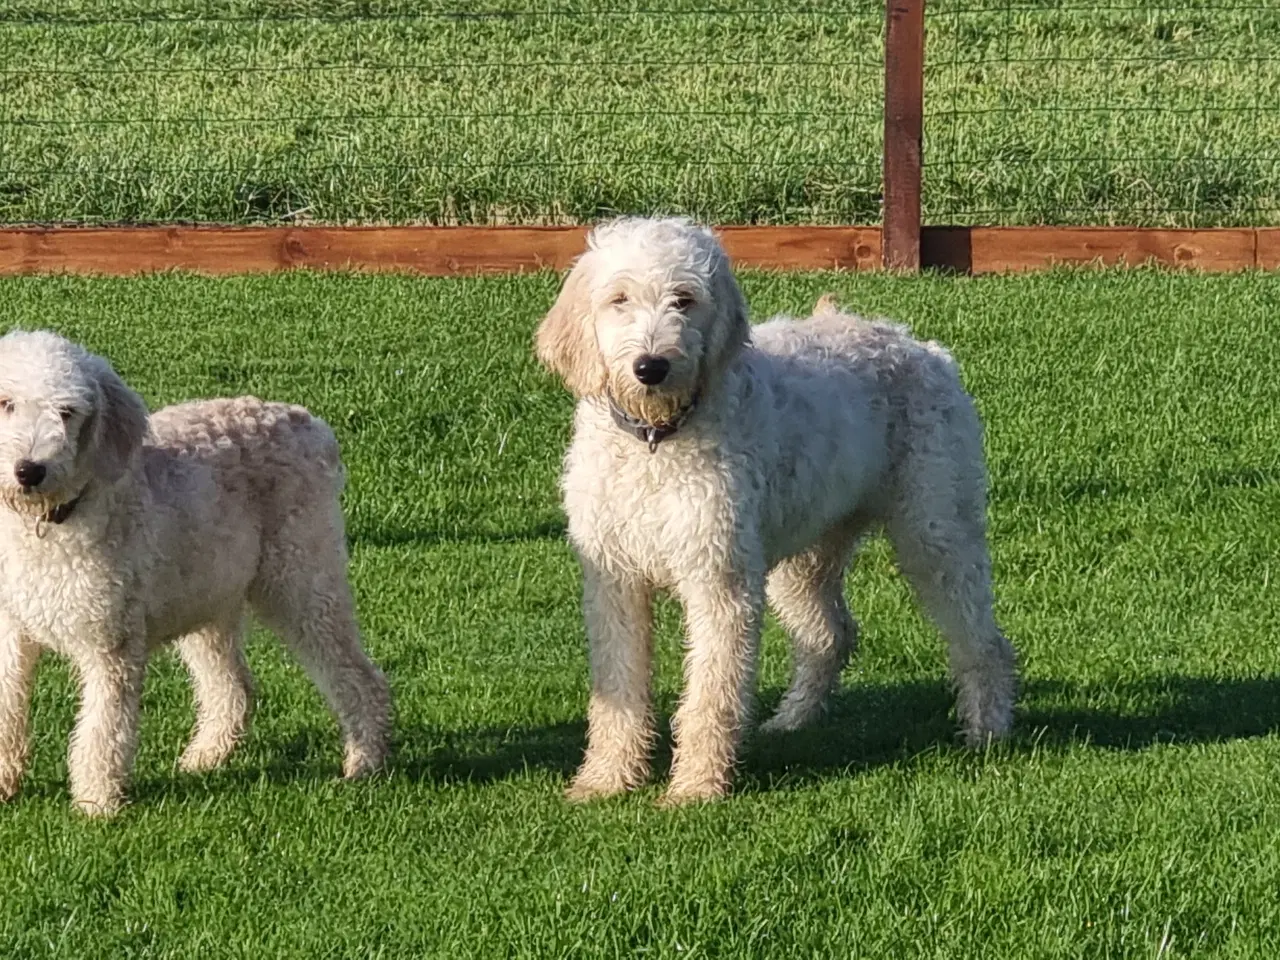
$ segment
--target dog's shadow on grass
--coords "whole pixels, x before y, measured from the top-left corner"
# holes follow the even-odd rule
[[[1018,717],[1021,739],[1053,744],[1087,743],[1101,748],[1139,750],[1159,743],[1215,743],[1280,733],[1280,676],[1222,679],[1175,675],[1139,680],[1081,685],[1059,680],[1041,680],[1027,683]]]
[[[476,544],[525,542],[563,540],[567,527],[563,518],[552,518],[517,531],[496,531],[481,527],[460,529],[434,529],[399,527],[360,527],[349,534],[349,544],[353,547],[393,547],[406,545],[431,546],[446,544]]]
[[[586,734],[585,720],[552,725],[475,728],[455,731],[408,726],[397,729],[391,759],[379,777],[442,785],[499,782],[533,769],[569,775],[580,758]],[[263,783],[273,785],[339,783],[342,748],[336,729],[312,728],[296,732],[286,739],[261,737],[254,746],[251,759],[238,754],[227,766],[197,774],[185,774],[176,769],[136,779],[131,789],[133,801],[143,805],[153,805],[163,800],[181,802],[198,801],[228,790],[243,790]],[[65,793],[65,778],[23,789],[26,796],[38,796]]]
[[[1134,681],[1081,684],[1058,680],[1031,680],[1024,685],[1013,738],[999,750],[1012,754],[1079,747],[1102,750],[1141,750],[1154,745],[1222,742],[1280,733],[1280,676],[1221,680],[1199,677],[1171,676]],[[951,690],[941,680],[891,684],[854,684],[837,694],[827,717],[806,730],[785,734],[752,733],[746,743],[738,778],[739,791],[783,790],[889,765],[913,765],[922,758],[951,753],[966,755],[956,731]],[[402,726],[387,776],[444,785],[491,783],[537,771],[568,779],[581,758],[587,732],[584,720],[545,725],[484,727],[452,731]],[[333,732],[315,730],[257,748],[270,757],[265,766],[234,767],[197,777],[176,777],[138,784],[137,797],[203,795],[231,783],[296,782],[335,779],[338,746]],[[653,765],[655,781],[666,777],[671,759],[670,703],[666,703]],[[759,716],[767,717],[782,693],[778,689],[761,692]]]
[[[1280,676],[1225,680],[1177,675],[1139,680],[1081,684],[1059,680],[1030,680],[1022,687],[1013,736],[999,749],[1011,755],[1084,746],[1096,750],[1139,751],[1155,745],[1223,742],[1280,733]],[[751,788],[776,789],[891,764],[911,764],[921,757],[948,752],[965,755],[954,720],[952,693],[943,682],[918,682],[905,684],[852,686],[839,693],[826,720],[798,733],[754,737],[743,763],[743,773]],[[772,705],[777,695],[763,699]]]
[[[1024,685],[1013,738],[1001,749],[1014,754],[1082,746],[1102,750],[1141,750],[1160,743],[1209,743],[1256,737],[1280,732],[1280,676],[1233,680],[1172,676],[1132,682],[1078,684],[1056,680],[1033,680]],[[951,690],[942,681],[855,685],[840,691],[825,719],[808,729],[788,734],[751,734],[744,750],[739,779],[739,789],[780,789],[893,764],[913,764],[919,757],[948,752],[966,754],[956,731]],[[503,779],[533,768],[568,778],[581,758],[586,732],[583,721],[537,727],[493,728],[458,732],[448,736],[446,746],[424,754],[401,772],[442,781],[486,782]],[[665,777],[670,763],[670,727],[664,720],[654,760],[655,779]],[[767,717],[782,695],[780,690],[762,691],[760,716]],[[411,746],[415,734],[409,730],[402,735]]]

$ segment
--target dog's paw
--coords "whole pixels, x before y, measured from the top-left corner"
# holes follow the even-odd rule
[[[672,809],[699,804],[711,803],[726,798],[730,793],[729,786],[714,780],[700,783],[688,784],[672,783],[658,801],[658,806],[663,809]]]
[[[626,793],[644,785],[649,780],[650,770],[648,759],[642,756],[624,754],[620,757],[616,755],[593,754],[589,751],[565,791],[565,798],[572,802],[581,803]]]
[[[773,716],[758,727],[758,733],[766,735],[789,733],[798,730],[803,725],[798,723],[792,718],[779,713]]]
[[[775,734],[795,732],[813,724],[822,717],[824,706],[820,703],[815,705],[803,704],[798,705],[783,703],[772,717],[760,725],[759,732],[763,734]]]
[[[349,780],[357,780],[374,774],[384,766],[389,752],[385,746],[376,746],[363,748],[349,748],[346,753],[343,766],[343,778]]]
[[[588,763],[581,766],[565,791],[566,799],[577,804],[627,793],[638,788],[648,780],[648,765],[630,770],[618,767],[604,768],[597,764]]]
[[[625,794],[628,788],[624,785],[589,782],[585,783],[574,780],[564,789],[564,798],[571,803],[581,804]]]
[[[231,743],[213,743],[201,744],[193,741],[183,753],[178,762],[179,769],[185,773],[202,773],[212,770],[221,765],[228,759],[234,748],[235,744],[233,740]]]
[[[610,777],[606,778],[580,775],[574,778],[564,792],[565,798],[572,803],[584,803],[624,794],[635,788],[636,784],[631,783],[621,777]]]
[[[975,749],[984,749],[1005,739],[1012,731],[1014,717],[1011,697],[1002,702],[989,698],[992,702],[981,703],[981,708],[973,706],[962,698],[959,704],[963,739],[967,747]]]
[[[95,819],[106,819],[116,816],[124,807],[126,803],[125,797],[120,794],[104,794],[95,796],[82,796],[73,798],[73,807],[79,813],[87,817]]]
[[[973,750],[983,750],[995,746],[1007,738],[1010,732],[1010,725],[1001,725],[994,728],[968,728],[963,733],[963,738],[966,747]]]
[[[837,312],[840,310],[840,306],[837,295],[833,292],[827,292],[820,297],[816,302],[813,310],[814,314],[819,314]]]
[[[732,768],[719,765],[699,765],[699,769],[681,769],[678,757],[671,782],[659,802],[659,807],[670,808],[716,801],[729,796],[732,788]]]
[[[19,793],[22,776],[21,771],[4,771],[0,773],[0,803],[10,801]]]

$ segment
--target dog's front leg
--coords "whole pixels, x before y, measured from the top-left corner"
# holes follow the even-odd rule
[[[627,791],[642,785],[648,778],[654,731],[650,686],[651,660],[652,594],[647,583],[603,570],[583,557],[584,585],[583,603],[590,655],[592,686],[588,716],[588,742],[585,757],[566,793],[570,800],[580,801]]]
[[[687,641],[684,696],[673,720],[675,744],[671,782],[662,803],[669,805],[720,798],[730,791],[736,753],[750,710],[763,603],[764,577],[735,570],[707,579],[681,582],[677,588],[685,610]]]
[[[29,705],[40,648],[24,639],[16,627],[4,615],[0,614],[0,802],[10,799],[17,793],[25,768],[28,750],[28,729]]]
[[[90,644],[73,653],[81,687],[81,705],[72,738],[69,759],[70,786],[73,801],[78,809],[91,816],[111,816],[125,803],[126,788],[137,746],[140,701],[146,662],[146,644],[132,637],[109,649]]]

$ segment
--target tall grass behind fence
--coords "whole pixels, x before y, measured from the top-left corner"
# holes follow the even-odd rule
[[[615,212],[681,212],[723,223],[872,223],[880,217],[883,5],[862,0],[786,3],[779,0],[661,0],[641,6],[616,0],[480,0],[472,3],[399,0],[8,0],[0,6],[0,222],[159,222],[560,223],[590,220]]]
[[[1037,224],[1126,224],[1144,226],[1280,225],[1280,3],[1275,0],[928,0],[927,25],[923,202],[925,223],[968,225]]]
[[[884,3],[877,0],[330,0],[6,0],[0,4],[0,222],[572,223],[620,212],[680,212],[720,223],[873,224],[881,216]],[[1280,224],[1280,3],[1275,0],[928,0],[926,26],[924,217],[931,224],[1111,224],[1194,226]]]

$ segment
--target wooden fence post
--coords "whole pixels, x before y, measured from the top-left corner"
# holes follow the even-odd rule
[[[883,266],[890,269],[917,271],[920,267],[923,93],[924,83],[924,0],[887,0],[886,18],[884,108]]]

